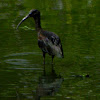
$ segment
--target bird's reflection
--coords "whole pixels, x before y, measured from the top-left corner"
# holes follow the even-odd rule
[[[63,79],[59,74],[59,76],[56,74],[54,69],[53,68],[53,64],[52,66],[52,70],[48,75],[45,70],[45,65],[44,68],[43,75],[39,77],[39,83],[36,89],[36,91],[35,100],[40,100],[41,97],[48,96],[54,96],[54,95],[59,89],[60,88],[63,81]]]
[[[20,75],[22,75],[18,86],[16,86],[16,94],[17,100],[22,100],[23,98],[27,98],[27,100],[40,100],[41,98],[47,96],[45,97],[50,96],[54,96],[57,91],[59,91],[59,87],[60,88],[63,81],[63,79],[60,75],[56,74],[55,70],[53,68],[53,64],[50,72],[46,72],[48,71],[45,69],[45,67],[47,68],[48,66],[44,66],[44,68],[43,73],[42,73],[38,79],[38,84],[37,81],[35,85],[32,80],[33,80],[33,77],[30,77],[30,79],[27,75],[27,71],[23,71],[23,74]],[[32,76],[32,73],[28,74],[31,76]],[[23,89],[24,86],[24,91]],[[33,75],[34,77],[34,74]]]

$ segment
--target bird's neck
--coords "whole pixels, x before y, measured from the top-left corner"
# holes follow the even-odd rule
[[[40,17],[36,17],[34,18],[35,22],[35,25],[36,31],[40,31],[41,30],[41,26]]]

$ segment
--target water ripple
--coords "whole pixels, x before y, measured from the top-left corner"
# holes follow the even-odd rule
[[[15,53],[4,56],[4,57],[17,56],[22,56],[31,54],[36,55],[41,55],[41,53],[39,52],[24,52],[22,53]]]
[[[39,67],[39,64],[30,64],[29,60],[26,60],[26,59],[7,59],[7,60],[4,60],[4,62],[13,65],[14,65],[13,68],[15,68],[15,69],[37,69],[37,67]],[[23,66],[24,68],[18,68],[18,66]],[[33,65],[35,68],[33,68]],[[28,67],[28,68],[25,68]],[[18,65],[16,66],[16,65]],[[31,68],[32,67],[32,68]]]
[[[3,62],[5,62],[9,64],[18,65],[24,65],[29,64],[28,60],[24,59],[8,59]]]
[[[29,70],[42,70],[42,68],[16,68],[14,69],[18,69]]]

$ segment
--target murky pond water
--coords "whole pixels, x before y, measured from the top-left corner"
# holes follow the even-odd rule
[[[99,35],[100,27],[100,15],[99,11],[100,7],[100,1],[98,0],[58,0],[14,0],[8,1],[10,0],[1,0],[0,3],[0,61],[0,100],[58,100],[100,100],[100,33]],[[41,24],[43,29],[54,32],[59,35],[61,39],[64,51],[64,58],[62,59],[55,57],[54,61],[54,65],[52,66],[51,62],[51,58],[48,54],[46,57],[45,71],[42,69],[44,68],[43,61],[42,53],[37,44],[37,34],[35,30],[34,22],[31,18],[25,22],[20,26],[19,30],[16,30],[16,27],[19,22],[31,9],[36,9],[40,10],[41,14]],[[53,66],[53,71],[51,70]]]

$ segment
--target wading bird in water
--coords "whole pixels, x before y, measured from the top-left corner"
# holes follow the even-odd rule
[[[60,39],[57,35],[52,32],[46,31],[41,28],[40,17],[40,11],[39,11],[35,9],[36,10],[31,10],[28,15],[23,18],[18,25],[17,28],[18,30],[19,25],[24,21],[30,17],[34,18],[35,22],[35,26],[36,30],[38,33],[38,45],[40,49],[41,49],[43,53],[43,57],[44,63],[45,65],[45,54],[48,53],[51,57],[52,55],[52,63],[53,65],[53,60],[54,56],[57,56],[63,58],[63,56],[64,58],[62,45]]]

